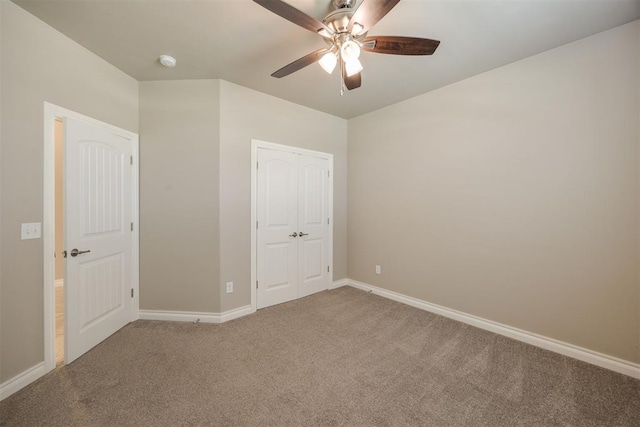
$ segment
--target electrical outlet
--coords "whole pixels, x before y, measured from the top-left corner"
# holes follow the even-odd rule
[[[380,276],[381,272],[381,267],[380,265],[376,265],[375,267],[375,271],[377,275],[378,273]]]
[[[226,285],[226,293],[232,293],[233,291],[233,282],[227,282]]]

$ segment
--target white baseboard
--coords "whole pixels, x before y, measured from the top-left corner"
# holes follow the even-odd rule
[[[640,380],[640,364],[638,364],[561,341],[499,323],[418,299],[371,285],[353,280],[347,279],[348,285],[361,290],[371,292],[377,295],[452,319],[520,341],[557,353],[632,377]]]
[[[56,279],[54,283],[55,283],[55,287],[57,288],[58,287],[63,287],[64,283],[64,280],[62,279]]]
[[[329,289],[336,289],[345,286],[347,286],[349,283],[348,279],[344,278],[346,279],[342,279],[335,281],[331,284],[330,283]]]
[[[219,314],[221,322],[222,323],[229,321],[251,314],[253,312],[250,305],[245,306],[234,309],[230,310]]]
[[[11,379],[1,384],[0,385],[0,401],[6,398],[30,384],[38,379],[47,373],[44,362],[41,362]]]
[[[251,306],[244,306],[239,308],[234,309],[221,313],[193,312],[166,311],[156,310],[139,310],[139,319],[144,320],[177,321],[184,322],[195,322],[219,324],[222,323],[245,316],[252,313]]]

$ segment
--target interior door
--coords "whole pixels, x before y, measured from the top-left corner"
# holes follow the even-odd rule
[[[258,149],[257,221],[257,275],[259,284],[257,292],[257,309],[292,300],[297,298],[297,215],[298,203],[297,180],[297,154],[265,149]]]
[[[328,247],[329,216],[328,211],[329,163],[327,159],[300,155],[299,159],[298,176],[298,267],[298,297],[306,296],[327,289],[329,282]]]
[[[129,322],[131,318],[132,302],[131,281],[132,257],[132,168],[130,162],[133,147],[130,140],[114,134],[108,130],[67,118],[64,121],[65,146],[64,185],[66,270],[65,285],[65,362],[70,363]]]
[[[272,149],[258,148],[257,192],[257,309],[288,301],[328,289],[330,275],[328,271],[329,245],[329,163],[327,159]]]

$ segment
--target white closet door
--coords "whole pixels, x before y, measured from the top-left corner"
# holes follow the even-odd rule
[[[329,195],[330,183],[328,159],[273,149],[259,148],[258,153],[257,192],[257,305],[258,309],[285,302],[328,289],[331,276],[329,270]]]
[[[259,284],[257,292],[257,309],[298,298],[297,279],[297,240],[298,190],[297,185],[298,159],[296,154],[266,149],[258,149],[257,195],[257,275]]]
[[[132,234],[130,227],[132,212],[131,192],[132,184],[130,157],[132,150],[131,141],[104,129],[66,118],[64,122],[65,140],[65,248],[67,252],[65,284],[65,362],[69,363],[130,322],[132,305],[131,284]]]
[[[298,176],[298,234],[298,298],[303,297],[324,290],[328,289],[329,281],[328,243],[329,219],[328,199],[329,187],[329,164],[328,159],[299,155]]]

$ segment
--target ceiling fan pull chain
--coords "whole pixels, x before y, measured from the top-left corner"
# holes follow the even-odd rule
[[[344,69],[344,62],[341,57],[339,59],[341,71],[340,76],[340,95],[341,97],[344,95],[345,89],[345,85],[344,78],[345,74]]]

